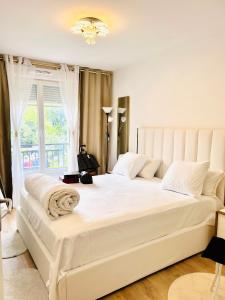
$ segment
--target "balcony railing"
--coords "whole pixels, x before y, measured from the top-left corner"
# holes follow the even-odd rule
[[[45,144],[45,163],[44,161],[45,168],[50,169],[63,169],[67,168],[67,164],[68,144],[66,143],[62,144]],[[37,145],[21,145],[22,163],[23,169],[26,171],[36,170],[40,169],[41,164],[39,146]]]

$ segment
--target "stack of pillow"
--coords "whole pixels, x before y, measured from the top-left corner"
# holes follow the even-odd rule
[[[216,196],[217,189],[220,183],[224,177],[224,172],[220,170],[217,171],[209,170],[209,162],[199,162],[181,161],[173,162],[167,171],[162,181],[162,188],[180,193],[189,195],[194,196],[204,195],[209,196]]]
[[[154,176],[156,172],[159,167],[161,161],[159,160],[155,160],[151,159],[146,155],[127,152],[126,154],[120,155],[118,160],[112,171],[114,175],[115,174],[122,175],[132,179],[138,176],[148,179],[152,179]]]
[[[220,170],[217,171],[209,170],[209,162],[176,161],[171,164],[162,180],[162,188],[168,190],[176,192],[193,196],[203,195],[210,196],[216,196],[218,186],[225,176],[224,172]],[[138,176],[142,177],[146,179],[152,179],[157,171],[159,167],[161,162],[160,160],[152,159],[146,155],[127,152],[126,154],[120,155],[118,161],[113,169],[113,173],[125,176],[132,179]]]

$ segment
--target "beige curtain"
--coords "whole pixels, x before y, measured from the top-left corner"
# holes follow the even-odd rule
[[[7,79],[5,64],[3,61],[0,61],[0,187],[3,191],[4,196],[11,198],[12,196],[12,184],[11,163],[11,144],[10,121],[10,112],[9,95]]]
[[[85,144],[87,147],[87,151],[92,154],[95,155],[100,165],[99,172],[104,173],[105,172],[106,154],[106,117],[102,109],[103,106],[112,106],[112,73],[103,73],[100,71],[93,72],[89,70],[84,71],[80,72],[80,83],[79,81],[80,89],[80,144]]]

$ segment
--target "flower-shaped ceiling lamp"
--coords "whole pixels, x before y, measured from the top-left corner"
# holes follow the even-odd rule
[[[86,42],[90,45],[94,45],[96,42],[96,37],[99,36],[106,36],[109,32],[108,26],[103,22],[99,19],[91,17],[85,17],[87,18],[83,18],[76,22],[76,23],[71,29],[74,33],[78,34],[82,34]]]

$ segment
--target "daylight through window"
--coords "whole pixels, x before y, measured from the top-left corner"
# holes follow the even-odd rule
[[[33,86],[31,95],[23,119],[23,124],[21,130],[21,145],[22,163],[24,171],[27,172],[37,171],[53,173],[59,173],[67,168],[68,156],[67,158],[69,144],[68,131],[63,105],[60,96],[59,88],[56,82],[37,80]]]

